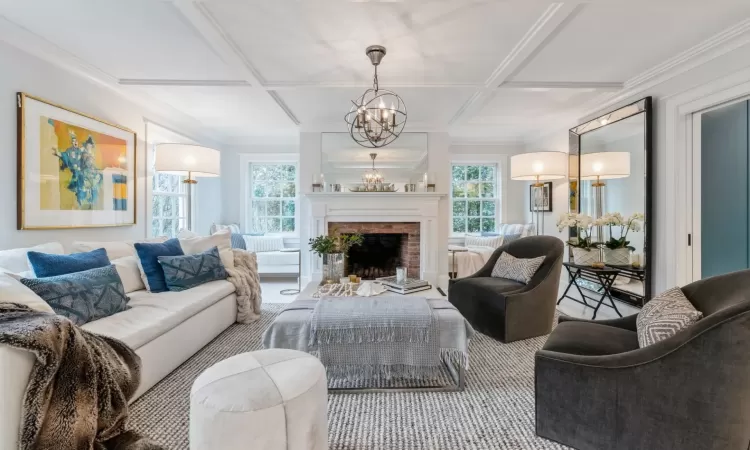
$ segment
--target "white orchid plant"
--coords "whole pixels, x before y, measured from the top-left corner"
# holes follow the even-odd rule
[[[601,216],[602,225],[608,226],[610,238],[605,244],[607,248],[612,249],[627,248],[634,252],[635,248],[629,245],[630,243],[627,239],[628,233],[632,231],[636,232],[641,231],[643,222],[645,218],[644,213],[636,213],[625,219],[619,211]],[[619,227],[619,238],[615,238],[613,232],[613,227]]]
[[[605,225],[601,218],[595,220],[590,215],[571,213],[566,213],[561,215],[557,223],[558,230],[562,231],[567,228],[576,228],[577,232],[577,237],[569,240],[568,243],[571,247],[577,247],[589,251],[600,243],[592,242],[592,228]]]

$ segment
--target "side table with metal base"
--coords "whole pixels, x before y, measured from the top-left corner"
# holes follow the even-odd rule
[[[448,246],[448,250],[452,255],[452,260],[451,271],[449,271],[449,279],[453,279],[457,278],[456,255],[456,253],[467,252],[468,250],[467,248],[458,246]]]
[[[617,276],[621,271],[611,268],[598,269],[590,266],[564,262],[563,264],[570,276],[570,281],[567,287],[557,303],[559,305],[562,300],[566,298],[589,307],[594,307],[592,321],[596,318],[597,313],[602,304],[609,307],[613,308],[620,318],[622,315],[617,308],[611,293],[611,289]],[[598,283],[601,287],[598,292],[602,295],[598,300],[593,297],[585,295],[576,281],[580,279],[591,281]],[[574,284],[578,291],[582,301],[568,295],[569,290]],[[609,299],[609,304],[604,303],[604,299]],[[593,301],[596,306],[587,302],[587,300]]]
[[[290,288],[281,290],[280,293],[282,295],[295,295],[301,293],[301,249],[295,249],[289,248],[291,249],[282,249],[283,252],[298,252],[298,288],[296,289]]]

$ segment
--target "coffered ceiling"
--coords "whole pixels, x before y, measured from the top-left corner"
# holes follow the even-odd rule
[[[178,122],[200,126],[224,143],[238,144],[269,136],[294,136],[301,130],[346,131],[343,118],[355,97],[372,84],[372,68],[363,50],[370,44],[384,45],[388,52],[379,69],[380,86],[400,93],[408,108],[407,131],[447,130],[458,141],[526,142],[546,133],[550,124],[573,123],[584,113],[668,68],[723,38],[750,32],[750,1],[661,0],[606,0],[583,2],[433,0],[392,2],[323,0],[309,1],[275,0],[127,0],[28,0],[0,3],[0,39],[90,77],[142,103],[159,106]]]

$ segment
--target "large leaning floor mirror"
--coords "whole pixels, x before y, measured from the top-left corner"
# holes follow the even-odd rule
[[[652,270],[652,215],[651,211],[652,199],[651,179],[652,125],[651,98],[647,97],[570,129],[570,212],[578,215],[577,228],[570,229],[574,241],[589,240],[580,247],[571,246],[571,263],[599,268],[600,273],[585,269],[579,285],[597,295],[605,293],[617,300],[640,307],[651,298]]]

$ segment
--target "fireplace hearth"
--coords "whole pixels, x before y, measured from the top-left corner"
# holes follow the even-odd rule
[[[396,274],[396,268],[401,265],[402,241],[404,237],[402,234],[390,233],[367,233],[363,235],[363,243],[359,246],[352,247],[349,253],[346,266],[348,274],[355,274],[364,279],[374,279],[380,277],[392,276]]]

